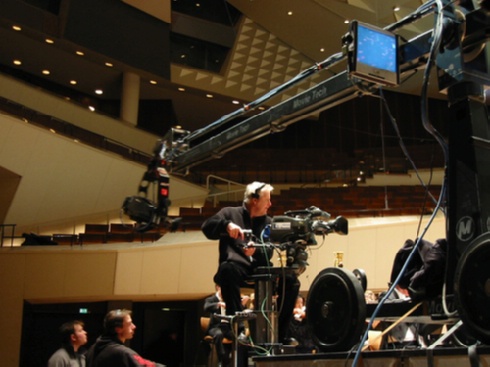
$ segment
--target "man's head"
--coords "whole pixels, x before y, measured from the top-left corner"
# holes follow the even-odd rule
[[[70,321],[65,323],[61,325],[60,330],[61,341],[64,346],[68,346],[71,345],[76,352],[79,347],[85,345],[87,342],[87,333],[84,329],[84,323],[81,321],[76,320]]]
[[[130,310],[122,309],[116,309],[108,312],[104,320],[104,334],[109,336],[116,337],[123,343],[128,340],[133,338],[136,327],[133,323],[131,318],[132,313]]]
[[[271,200],[270,195],[274,188],[271,185],[261,182],[256,181],[248,184],[244,193],[244,202],[248,209],[252,217],[257,217],[266,215],[268,210],[271,205]]]

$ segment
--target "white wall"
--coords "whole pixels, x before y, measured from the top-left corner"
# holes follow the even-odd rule
[[[4,222],[17,224],[18,234],[28,231],[40,234],[58,228],[57,233],[63,225],[72,233],[74,225],[92,222],[120,221],[120,209],[125,198],[136,194],[146,166],[125,160],[117,155],[99,150],[17,119],[6,115],[0,115],[0,165],[22,177]],[[171,176],[170,198],[173,204],[172,210],[178,210],[178,206],[202,206],[208,190]],[[84,231],[77,229],[75,233]]]
[[[369,289],[386,289],[389,281],[394,258],[397,252],[403,245],[406,239],[416,239],[421,233],[417,234],[417,228],[419,221],[419,217],[413,216],[362,218],[349,220],[349,234],[345,236],[338,235],[333,233],[326,236],[324,242],[317,237],[318,245],[310,247],[309,265],[305,273],[301,276],[302,290],[307,290],[318,273],[323,269],[334,265],[334,252],[343,252],[343,258],[344,268],[351,270],[362,269],[366,272]],[[429,241],[433,242],[437,239],[446,237],[445,228],[445,220],[444,216],[438,216],[433,222],[424,238]],[[427,225],[429,217],[424,217],[422,227]]]

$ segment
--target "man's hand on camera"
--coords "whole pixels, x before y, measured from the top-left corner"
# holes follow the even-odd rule
[[[254,245],[254,242],[250,241],[251,242],[248,242],[246,246],[244,246],[243,250],[246,256],[253,256],[253,253],[254,255],[256,249]]]
[[[243,240],[244,239],[244,235],[241,227],[231,222],[230,222],[227,227],[227,232],[230,237],[234,239],[238,239],[239,238]]]

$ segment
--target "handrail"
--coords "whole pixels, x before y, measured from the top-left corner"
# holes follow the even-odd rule
[[[7,115],[23,119],[34,125],[47,129],[53,128],[60,134],[69,138],[76,139],[81,142],[92,147],[117,154],[124,158],[140,164],[146,164],[151,160],[151,155],[137,149],[126,144],[77,126],[71,123],[52,116],[43,114],[28,107],[22,105],[16,102],[0,96],[0,111],[2,111]]]
[[[231,185],[235,185],[243,187],[247,186],[246,185],[230,180],[211,174],[206,176],[206,188],[209,192],[210,188],[210,182],[211,178],[225,182],[227,184],[228,190],[224,192],[212,194],[210,194],[207,196],[213,198],[213,206],[216,207],[218,202],[218,197],[220,196],[238,193],[239,192],[243,192],[243,189],[237,190],[231,190]]]
[[[0,224],[0,247],[3,247],[4,239],[6,238],[10,238],[11,240],[11,247],[13,247],[13,241],[15,237],[15,230],[16,224]],[[11,234],[10,236],[6,236],[5,233],[6,226],[7,227],[11,227]]]

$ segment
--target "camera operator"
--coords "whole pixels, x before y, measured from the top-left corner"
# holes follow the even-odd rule
[[[233,207],[225,207],[216,214],[205,221],[202,226],[202,231],[208,239],[219,240],[219,266],[213,281],[220,286],[226,307],[226,314],[232,316],[236,313],[243,310],[240,293],[240,287],[248,286],[247,281],[254,272],[255,268],[259,266],[271,266],[270,259],[271,253],[263,248],[255,248],[252,242],[246,242],[244,230],[251,230],[255,237],[261,239],[264,230],[273,220],[266,214],[271,205],[271,197],[272,185],[260,182],[252,182],[245,188],[243,206]],[[279,341],[289,343],[285,339],[287,330],[292,316],[295,303],[299,290],[300,284],[295,274],[288,274],[284,277],[280,277],[278,284],[279,295],[277,303],[281,308],[278,320],[279,325],[278,330]]]

